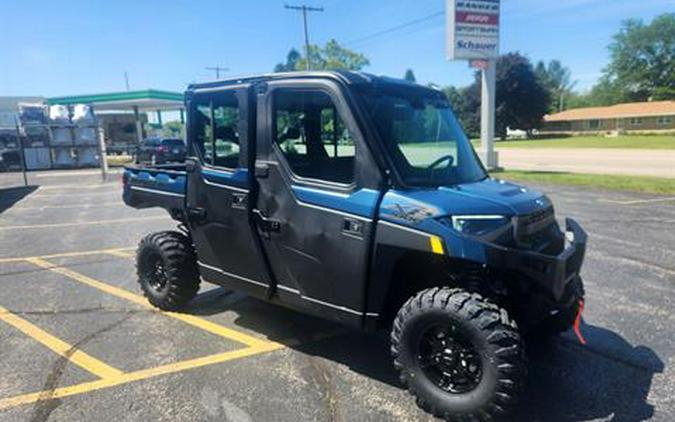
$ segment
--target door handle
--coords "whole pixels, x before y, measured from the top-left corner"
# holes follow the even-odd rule
[[[281,221],[277,220],[266,217],[260,210],[254,208],[253,215],[255,220],[257,224],[263,231],[271,233],[272,232],[279,232],[281,227]]]
[[[356,219],[348,218],[344,218],[343,223],[342,232],[346,234],[359,237],[363,237],[364,223]]]
[[[245,193],[236,193],[236,192],[232,194],[232,200],[231,207],[237,209],[246,209],[247,207],[247,194]]]
[[[198,222],[204,221],[206,218],[206,211],[204,208],[198,207],[187,207],[186,209],[188,217],[188,219]]]
[[[267,178],[269,175],[269,165],[265,163],[256,163],[255,166],[254,170],[254,174],[256,178]]]

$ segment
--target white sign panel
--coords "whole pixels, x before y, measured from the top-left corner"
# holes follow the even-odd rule
[[[449,60],[478,59],[493,59],[499,56],[499,30],[500,0],[447,0],[446,18],[447,22],[447,56]]]

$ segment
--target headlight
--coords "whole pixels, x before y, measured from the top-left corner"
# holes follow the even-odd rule
[[[500,229],[507,226],[510,222],[510,218],[502,215],[457,215],[449,217],[453,228],[459,232],[476,236],[482,236]],[[445,221],[447,225],[447,217]]]

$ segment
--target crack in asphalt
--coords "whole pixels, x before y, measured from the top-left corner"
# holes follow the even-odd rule
[[[6,312],[16,315],[34,315],[38,316],[53,315],[72,314],[101,313],[108,313],[112,314],[119,313],[157,313],[158,311],[150,309],[139,309],[117,308],[98,306],[97,307],[66,309],[55,309],[33,310],[9,310]]]
[[[636,257],[632,257],[623,255],[618,255],[616,257],[624,260],[631,261],[639,265],[643,265],[653,267],[655,268],[671,274],[671,275],[675,275],[675,268],[670,267],[648,260]]]
[[[641,268],[647,268],[657,272],[663,273],[671,276],[675,274],[675,268],[671,268],[654,262],[635,257],[631,257],[623,255],[612,255],[592,250],[587,253],[588,258],[598,258],[613,261],[623,262],[624,263]]]
[[[310,356],[308,359],[315,379],[318,383],[325,406],[329,413],[330,421],[338,422],[343,420],[339,408],[339,401],[332,383],[331,381],[332,377],[329,369],[316,357]]]
[[[75,352],[82,346],[86,344],[98,336],[109,331],[118,326],[132,317],[133,313],[109,325],[93,333],[86,336],[76,343],[69,349],[53,364],[50,372],[47,377],[43,387],[43,391],[33,407],[33,411],[29,422],[45,422],[50,418],[51,414],[61,403],[61,399],[53,399],[54,393],[70,359]]]

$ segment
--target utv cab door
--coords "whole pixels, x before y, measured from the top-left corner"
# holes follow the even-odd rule
[[[258,89],[258,136],[255,176],[259,189],[254,215],[276,285],[276,292],[281,301],[319,315],[355,325],[363,324],[365,318],[378,316],[373,314],[365,315],[365,286],[369,264],[373,224],[379,197],[379,173],[364,142],[358,125],[338,84],[318,79],[297,81],[273,81]]]
[[[187,205],[188,223],[198,255],[200,273],[206,281],[245,291],[256,296],[264,296],[267,290],[267,274],[254,239],[254,233],[250,224],[248,204],[250,189],[248,148],[253,142],[255,134],[255,109],[251,112],[250,86],[240,85],[197,91],[188,97],[188,137],[190,149],[187,165],[188,173]]]

